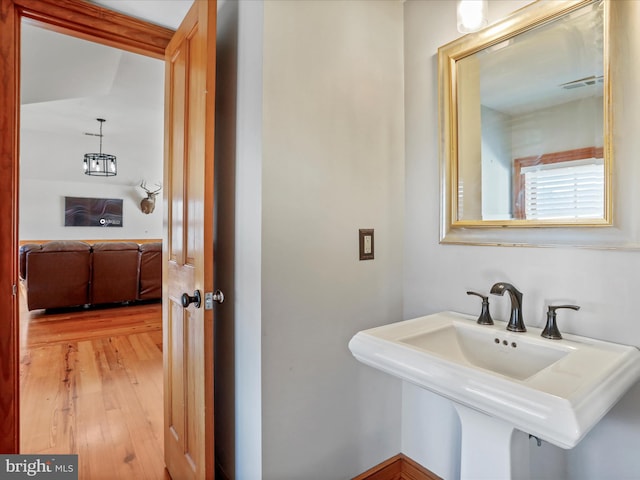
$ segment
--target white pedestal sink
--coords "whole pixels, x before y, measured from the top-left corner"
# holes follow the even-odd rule
[[[491,326],[477,325],[473,316],[451,312],[444,312],[359,332],[350,340],[349,347],[355,357],[362,362],[434,392],[453,401],[462,423],[461,479],[527,479],[529,472],[528,433],[566,449],[574,447],[640,377],[640,352],[637,348],[566,334],[562,340],[550,340],[540,337],[541,329],[531,328],[525,333],[508,332],[503,321]]]
[[[529,439],[528,435],[516,429],[511,425],[499,419],[484,414],[457,403],[453,403],[461,420],[462,434],[460,480],[494,480],[505,479],[524,480],[528,479],[530,470]]]

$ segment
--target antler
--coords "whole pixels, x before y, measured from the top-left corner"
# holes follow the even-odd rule
[[[162,184],[161,183],[157,183],[155,184],[158,188],[154,190],[151,190],[147,188],[145,180],[141,181],[140,188],[141,188],[146,192],[148,196],[152,196],[157,194],[162,188]]]

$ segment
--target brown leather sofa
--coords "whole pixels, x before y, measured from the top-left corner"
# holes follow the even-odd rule
[[[162,294],[162,242],[149,243],[141,244],[139,249],[140,253],[139,258],[139,283],[138,300],[145,300],[161,298]]]
[[[34,245],[26,245],[22,248],[20,264],[24,266],[24,278],[28,279],[27,290],[27,301],[29,310],[40,308],[53,308],[89,304],[90,300],[91,260],[91,246],[83,242],[69,241],[51,241],[40,246]]]
[[[131,242],[103,242],[92,245],[92,269],[91,304],[100,304],[131,301],[137,299],[138,289],[138,275],[139,249],[138,244]]]
[[[160,242],[139,244],[132,242],[99,242],[92,245],[81,241],[52,241],[41,244],[26,244],[21,247],[19,263],[20,275],[26,288],[28,310],[132,302],[142,300],[160,299],[162,288],[162,247]]]

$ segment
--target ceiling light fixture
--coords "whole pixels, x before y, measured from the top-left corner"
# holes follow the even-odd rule
[[[459,0],[457,6],[457,28],[460,33],[469,33],[477,31],[486,26],[488,23],[487,13],[488,9],[487,0]]]
[[[117,173],[117,169],[116,156],[102,153],[102,144],[103,132],[102,134],[103,123],[107,120],[100,118],[96,118],[100,125],[100,134],[85,133],[85,135],[98,136],[100,139],[100,144],[99,153],[85,153],[83,166],[85,175],[98,176],[115,176]]]

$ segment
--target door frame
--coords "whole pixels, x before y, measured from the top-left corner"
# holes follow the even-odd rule
[[[26,19],[37,26],[76,37],[163,60],[165,49],[175,31],[143,21],[79,0],[0,0],[0,454],[20,454],[19,340],[18,261],[19,235],[18,231],[19,211],[20,49],[20,26],[22,19]]]

